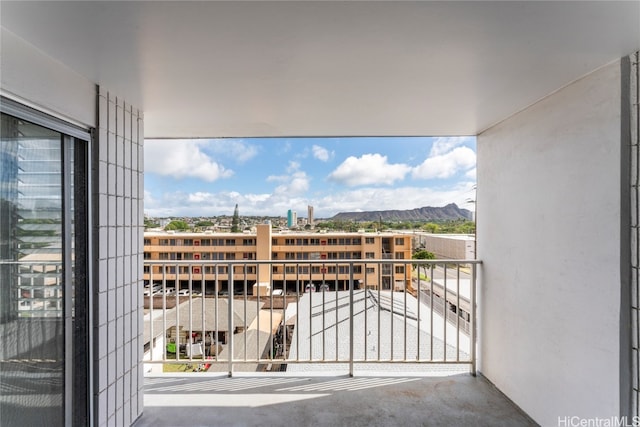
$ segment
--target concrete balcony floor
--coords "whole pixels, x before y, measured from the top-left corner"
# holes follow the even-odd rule
[[[350,377],[346,376],[263,376],[254,374],[234,377],[192,375],[145,377],[144,414],[136,423],[135,427],[154,426],[368,426],[460,426],[464,425],[485,426],[529,426],[537,425],[515,405],[482,376],[474,377],[468,374],[439,377],[383,376]]]

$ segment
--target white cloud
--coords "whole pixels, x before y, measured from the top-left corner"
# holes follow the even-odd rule
[[[287,197],[291,196],[295,196],[303,194],[309,189],[309,178],[305,172],[299,171],[287,177],[287,179],[283,181],[283,184],[279,186],[274,190],[274,194],[279,195],[284,195]]]
[[[412,178],[417,179],[447,178],[454,175],[460,171],[466,171],[476,166],[476,155],[474,151],[467,147],[457,147],[450,151],[443,154],[429,156],[423,163],[413,169],[412,174]]]
[[[153,206],[145,204],[145,213],[155,217],[203,215],[202,216],[232,215],[236,202],[239,206],[241,215],[262,215],[285,216],[288,209],[296,210],[301,216],[305,215],[307,205],[314,205],[316,218],[326,218],[345,211],[367,211],[374,210],[411,209],[427,206],[443,206],[449,203],[456,203],[459,207],[474,210],[475,206],[467,201],[475,199],[475,182],[470,181],[462,182],[453,187],[441,188],[410,187],[392,188],[366,187],[347,191],[331,193],[308,198],[301,193],[294,194],[289,192],[299,186],[304,189],[305,181],[303,176],[294,177],[290,186],[278,187],[273,193],[251,194],[241,194],[237,192],[223,192],[213,193],[203,192],[185,193],[179,192],[167,193],[155,198],[157,202]]]
[[[439,137],[434,140],[430,153],[430,156],[438,156],[449,152],[456,147],[463,145],[472,141],[472,137]]]
[[[350,156],[329,175],[330,180],[349,186],[353,186],[382,184],[391,185],[398,181],[404,179],[405,175],[411,170],[410,166],[403,164],[389,164],[387,157],[376,153],[377,154],[365,154],[358,158]]]
[[[145,171],[180,179],[185,178],[197,178],[209,182],[232,176],[234,171],[225,168],[222,164],[213,160],[203,149],[208,144],[206,140],[146,140],[145,145]]]
[[[291,197],[303,194],[309,190],[310,177],[304,172],[299,170],[301,165],[296,161],[290,161],[286,170],[290,174],[280,175],[272,175],[267,177],[266,182],[278,182],[282,184],[275,188],[273,193],[274,197],[280,195],[287,197]]]
[[[476,180],[477,171],[476,168],[474,168],[470,170],[465,174],[465,178],[466,177],[470,179]]]
[[[236,139],[215,139],[205,142],[207,151],[213,153],[224,156],[239,163],[243,163],[255,157],[258,153],[258,148],[254,145],[250,144],[245,141]]]
[[[299,162],[295,161],[289,161],[288,167],[286,168],[287,172],[292,173],[299,170],[301,165]]]
[[[313,145],[312,147],[312,151],[313,155],[315,158],[324,162],[328,161],[333,155],[333,152],[331,153],[325,148],[321,146],[317,145]]]

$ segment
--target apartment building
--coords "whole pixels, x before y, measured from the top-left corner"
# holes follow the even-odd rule
[[[310,286],[317,290],[323,285],[331,289],[347,290],[351,274],[358,287],[389,289],[393,286],[402,289],[411,284],[411,271],[404,271],[406,266],[382,263],[367,264],[365,260],[403,260],[412,258],[412,242],[410,236],[394,233],[347,233],[343,232],[323,233],[273,233],[270,224],[257,225],[255,233],[192,233],[148,232],[144,233],[144,259],[151,261],[167,261],[162,265],[145,265],[144,270],[144,283],[158,282],[164,276],[169,287],[187,288],[190,278],[199,288],[204,280],[206,293],[229,292],[229,269],[232,269],[233,291],[242,290],[246,282],[265,284],[271,290],[280,289],[290,292],[304,292]],[[270,268],[265,265],[251,265],[250,261],[282,261],[282,265],[275,264]],[[223,262],[228,260],[229,264],[206,265],[209,261]],[[250,264],[234,265],[234,261],[244,261]],[[175,261],[191,261],[191,263],[171,264]]]

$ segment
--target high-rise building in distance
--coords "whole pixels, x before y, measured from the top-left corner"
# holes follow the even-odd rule
[[[315,225],[314,224],[314,210],[313,206],[309,205],[308,206],[308,224],[311,226]]]

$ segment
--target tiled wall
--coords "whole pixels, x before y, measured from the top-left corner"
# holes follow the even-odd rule
[[[143,404],[142,338],[143,326],[142,318],[143,208],[143,121],[142,112],[103,88],[98,89],[98,123],[93,156],[94,178],[93,194],[95,206],[94,231],[97,243],[95,250],[94,273],[95,280],[94,311],[94,413],[97,426],[129,426],[142,414]]]

